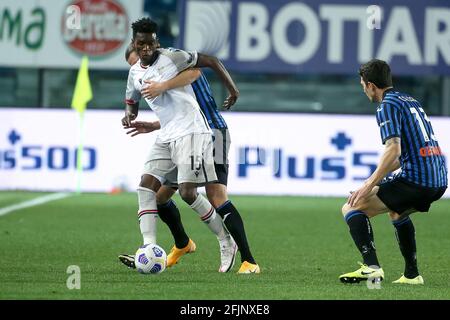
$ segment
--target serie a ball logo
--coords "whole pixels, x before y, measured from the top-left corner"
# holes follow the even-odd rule
[[[146,274],[158,274],[164,271],[166,267],[166,263],[167,257],[166,253],[163,248],[155,244],[148,244],[140,247],[137,251],[135,256],[135,260],[136,268],[139,273]]]

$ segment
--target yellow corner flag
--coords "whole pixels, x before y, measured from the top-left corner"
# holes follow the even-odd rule
[[[88,56],[83,56],[77,78],[71,106],[74,109],[80,113],[83,113],[86,108],[87,104],[93,97],[92,92],[88,71]]]
[[[83,142],[83,128],[84,112],[87,106],[87,104],[93,97],[89,76],[88,71],[88,56],[83,56],[80,67],[77,77],[75,88],[72,101],[72,108],[78,112],[79,120],[79,143],[77,151],[77,183],[76,192],[81,194],[81,181],[83,168],[82,164]]]

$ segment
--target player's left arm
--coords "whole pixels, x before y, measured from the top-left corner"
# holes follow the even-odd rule
[[[231,108],[236,102],[240,94],[238,89],[234,81],[225,67],[222,63],[217,57],[205,55],[205,54],[198,53],[198,55],[196,67],[207,67],[213,69],[220,78],[228,90],[230,94],[224,102],[222,106],[227,109]]]
[[[196,68],[190,68],[180,73],[175,77],[171,79],[161,82],[156,82],[148,80],[143,81],[147,84],[141,91],[141,93],[144,98],[155,98],[164,92],[172,89],[186,86],[191,84],[195,81],[200,77],[201,73],[200,69]]]

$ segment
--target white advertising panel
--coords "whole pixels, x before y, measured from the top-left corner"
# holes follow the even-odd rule
[[[117,0],[2,0],[0,4],[0,66],[27,67],[78,68],[80,63],[80,56],[85,55],[90,57],[90,68],[113,69],[122,69],[126,67],[123,62],[125,49],[131,39],[131,23],[143,16],[143,0],[135,0],[131,1]]]
[[[374,116],[355,116],[287,114],[229,113],[223,113],[230,128],[232,142],[230,153],[229,191],[233,194],[337,196],[344,196],[362,184],[376,166],[383,148]],[[80,131],[77,113],[71,110],[0,109],[0,189],[50,190],[54,191],[75,190],[77,186],[76,163],[77,149],[80,139]],[[115,187],[134,191],[139,182],[144,160],[158,133],[144,134],[131,138],[120,125],[123,111],[99,111],[87,110],[83,126],[83,161],[82,190],[88,192],[111,192]],[[445,154],[450,149],[450,118],[432,118],[433,128]],[[151,111],[142,111],[138,119],[151,121],[157,119]],[[445,197],[450,197],[448,190]]]

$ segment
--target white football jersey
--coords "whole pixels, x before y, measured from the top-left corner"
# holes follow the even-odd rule
[[[157,97],[152,99],[145,99],[148,104],[159,119],[161,124],[161,129],[159,130],[158,141],[164,143],[173,141],[192,133],[212,133],[205,117],[199,106],[191,85],[186,86],[169,90]],[[180,72],[188,68],[195,66],[197,62],[197,52],[187,52],[182,50],[169,48],[171,49],[158,49],[160,55],[152,65],[145,67],[141,65],[140,60],[130,68],[127,85],[126,96],[126,103],[131,104],[138,103],[141,98],[141,90],[144,84],[144,80],[149,80],[157,82],[163,82],[172,79]]]

